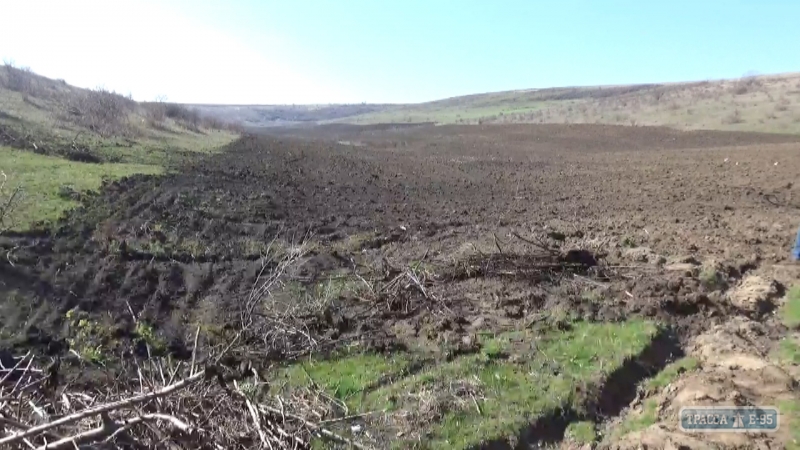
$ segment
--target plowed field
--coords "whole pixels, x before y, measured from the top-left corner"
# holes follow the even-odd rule
[[[79,345],[70,339],[69,310],[80,310],[107,331],[102,342],[112,353],[137,337],[136,321],[151,323],[164,344],[161,353],[189,359],[197,327],[207,332],[209,344],[224,342],[237,327],[241,306],[252,298],[268,255],[287,254],[302,246],[302,256],[270,294],[280,304],[312,298],[319,304],[303,320],[321,355],[353,347],[404,363],[358,388],[360,413],[398,392],[416,392],[419,374],[430,373],[444,360],[454,365],[449,388],[433,383],[429,390],[452,394],[434,413],[421,403],[397,399],[392,410],[412,413],[360,417],[355,439],[373,447],[404,446],[512,448],[548,444],[577,448],[588,443],[572,434],[576,423],[588,424],[597,434],[588,444],[630,449],[648,441],[651,448],[721,446],[748,448],[781,448],[792,441],[789,415],[776,435],[685,435],[676,429],[679,404],[799,404],[793,364],[772,355],[795,337],[779,314],[800,271],[787,260],[800,220],[800,136],[680,131],[659,128],[570,125],[424,126],[334,127],[279,131],[241,138],[222,153],[195,160],[164,176],[136,176],[107,184],[50,230],[0,236],[0,335],[7,348],[62,355]],[[588,384],[575,383],[571,398],[492,410],[505,392],[479,375],[487,364],[571,376],[570,362],[545,352],[554,333],[603,335],[603,325],[640,323],[643,342],[611,367],[586,376]],[[228,362],[268,367],[287,362],[300,343],[293,341],[272,353],[250,340]],[[649,382],[677,360],[692,362],[662,386]],[[475,380],[458,370],[477,363]],[[490,363],[467,360],[475,355],[488,356]]]

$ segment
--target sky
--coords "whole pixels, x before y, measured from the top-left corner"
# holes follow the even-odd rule
[[[0,0],[0,58],[81,87],[105,87],[146,102],[160,97],[181,103],[253,104],[414,103],[483,92],[564,86],[686,81],[738,77],[753,71],[763,74],[800,71],[800,25],[800,0],[779,0],[339,0]]]

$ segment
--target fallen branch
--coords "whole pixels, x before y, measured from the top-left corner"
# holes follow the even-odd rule
[[[521,236],[516,232],[512,232],[511,235],[524,242],[537,247],[553,255],[557,255],[558,253],[549,247],[545,244],[541,242],[535,242],[529,239],[525,238]]]
[[[319,434],[321,437],[362,450],[366,450],[370,448],[334,433],[318,424],[309,421],[303,418],[267,405],[259,404],[258,406],[266,411],[287,417],[300,422],[305,426]]]
[[[120,422],[106,421],[100,427],[79,433],[75,435],[46,444],[37,448],[37,450],[57,450],[63,448],[74,448],[77,444],[88,441],[93,441],[108,436],[112,436],[120,430],[127,429],[135,425],[148,421],[163,421],[168,422],[182,431],[187,432],[191,432],[191,427],[178,419],[174,417],[162,414],[148,414],[124,420]]]
[[[132,406],[137,404],[168,395],[174,392],[185,388],[201,380],[205,377],[205,369],[196,374],[176,383],[156,391],[117,401],[84,410],[38,426],[32,427],[25,431],[16,433],[1,439],[0,440],[0,446],[17,442],[25,438],[37,435],[43,432],[59,426],[73,423],[85,418]]]

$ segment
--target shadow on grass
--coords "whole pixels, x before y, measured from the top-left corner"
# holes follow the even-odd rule
[[[640,353],[627,359],[619,368],[612,372],[594,389],[590,389],[578,410],[571,408],[556,409],[544,415],[520,432],[514,446],[508,439],[498,439],[487,441],[471,448],[475,450],[517,450],[550,446],[560,443],[564,439],[567,428],[573,423],[587,421],[598,424],[617,416],[635,399],[639,383],[663,370],[670,363],[684,356],[677,337],[673,330],[665,328],[659,331],[647,347]]]
[[[22,120],[18,117],[3,111],[0,111],[0,120],[6,120],[19,123]]]

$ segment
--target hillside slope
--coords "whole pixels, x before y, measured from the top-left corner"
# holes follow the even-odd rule
[[[236,128],[218,120],[205,117],[197,111],[178,105],[159,103],[144,104],[101,88],[92,90],[78,88],[61,81],[40,76],[27,69],[7,64],[0,67],[0,230],[24,230],[42,222],[53,222],[64,211],[78,204],[85,192],[96,189],[103,181],[137,173],[160,173],[196,154],[209,152],[231,142],[238,135]]]
[[[666,126],[683,130],[698,129],[787,133],[800,133],[800,72],[775,75],[750,76],[739,79],[680,83],[615,86],[573,87],[521,90],[471,95],[418,104],[392,105],[264,106],[204,106],[203,111],[216,117],[258,127],[293,124],[336,123],[359,124],[436,122],[442,124],[511,123],[579,123]]]
[[[396,105],[364,104],[342,105],[211,105],[198,104],[194,105],[187,105],[203,114],[228,122],[238,123],[244,126],[280,126],[289,125],[312,124],[319,122],[342,120],[359,116],[378,113],[396,107]]]
[[[344,119],[347,123],[418,122],[433,121],[441,123],[586,123],[665,126],[681,129],[705,129],[791,133],[800,133],[800,73],[747,77],[736,80],[706,81],[689,83],[594,87],[560,88],[492,93],[460,97],[416,105],[409,105]]]

